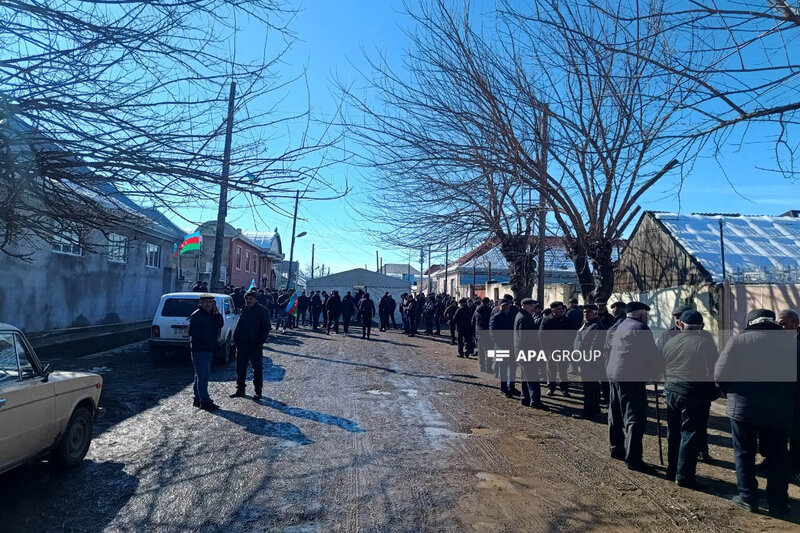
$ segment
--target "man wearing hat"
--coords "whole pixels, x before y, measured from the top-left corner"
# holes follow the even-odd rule
[[[643,461],[643,448],[642,443],[647,421],[647,406],[646,383],[659,377],[663,372],[663,361],[653,339],[652,333],[647,324],[649,306],[640,302],[630,302],[625,306],[626,317],[617,327],[612,339],[607,371],[607,376],[610,382],[610,396],[608,417],[609,425],[609,438],[611,457],[617,459],[624,459],[629,469],[646,473],[654,473],[654,468]]]
[[[793,422],[792,429],[789,440],[790,459],[792,471],[796,474],[800,469],[800,370],[798,372],[798,379],[795,388]],[[784,329],[794,334],[796,340],[797,350],[796,356],[798,369],[800,369],[800,316],[794,310],[784,310],[779,312],[778,317],[778,324]]]
[[[580,366],[584,396],[583,401],[583,412],[580,418],[591,420],[601,413],[600,405],[601,393],[600,382],[604,379],[605,367],[603,360],[582,362]],[[597,304],[586,304],[583,308],[583,322],[575,336],[573,348],[586,354],[591,354],[597,351],[602,351],[605,339],[605,330],[597,315]]]
[[[600,322],[603,326],[603,330],[607,330],[612,326],[615,321],[615,317],[608,311],[607,300],[602,298],[599,298],[594,301],[598,308],[597,313],[597,317]]]
[[[671,336],[662,349],[665,362],[665,381],[664,390],[666,394],[668,435],[668,461],[667,478],[681,486],[701,490],[702,486],[695,478],[697,459],[704,445],[711,402],[720,395],[713,381],[714,369],[718,355],[715,342],[709,332],[703,330],[704,325],[702,314],[689,308],[680,315],[678,323],[678,333]]]
[[[250,291],[244,295],[245,305],[241,312],[233,337],[236,348],[236,370],[237,374],[236,391],[229,396],[232,398],[245,396],[247,368],[249,362],[253,369],[253,381],[254,393],[253,400],[258,400],[262,397],[263,377],[263,345],[266,341],[271,328],[270,320],[266,309],[258,303],[256,291]]]
[[[479,332],[489,330],[489,323],[492,312],[491,300],[487,297],[483,297],[481,304],[476,309],[472,316],[473,327],[476,331],[476,336],[479,340],[477,348],[479,359],[479,368],[481,372],[492,372],[491,368],[492,362],[487,360],[487,351],[490,347],[486,345],[486,337],[484,333],[483,337]],[[482,336],[484,340],[483,344],[479,341]]]
[[[502,331],[510,331],[514,329],[514,322],[510,314],[512,301],[504,298],[499,302],[499,311],[496,310],[490,317],[489,327],[493,342],[494,348],[507,349],[514,348],[505,344],[508,338],[503,336]],[[508,397],[520,396],[521,392],[515,387],[516,371],[516,357],[510,357],[496,361],[497,375],[500,381],[500,391]]]
[[[755,465],[757,441],[761,441],[768,463],[766,491],[770,515],[785,516],[788,512],[788,484],[790,468],[787,444],[793,417],[794,382],[769,381],[791,371],[790,366],[796,367],[796,342],[793,336],[785,333],[776,321],[774,312],[766,309],[754,309],[747,313],[745,330],[730,338],[716,363],[714,377],[717,384],[726,395],[727,402],[726,411],[730,420],[739,494],[732,498],[733,504],[757,513],[759,505]]]
[[[572,298],[568,302],[569,306],[565,313],[566,316],[570,324],[574,327],[571,328],[575,330],[579,329],[582,324],[583,319],[582,315],[582,311],[578,305],[578,299]]]
[[[454,314],[453,321],[457,333],[458,353],[459,358],[466,357],[474,351],[473,347],[471,329],[472,313],[468,306],[468,302],[466,298],[462,298],[459,302],[459,306]]]
[[[538,342],[537,328],[533,316],[536,301],[531,298],[526,298],[521,301],[521,307],[514,320],[514,351],[512,358],[521,350],[537,350],[538,346],[531,345],[535,338]],[[546,374],[546,370],[539,361],[534,360],[521,363],[521,371],[522,405],[542,409],[546,408],[541,400],[541,386],[542,374]]]
[[[618,301],[611,304],[612,315],[614,320],[611,326],[609,326],[606,332],[604,345],[603,349],[604,363],[607,366],[609,356],[611,348],[611,344],[614,333],[621,322],[626,318],[625,309],[626,303],[622,301]],[[602,380],[601,385],[601,403],[608,406],[610,395],[610,387],[607,378]]]
[[[224,324],[223,317],[217,308],[214,294],[204,293],[199,296],[198,308],[189,317],[189,330],[191,356],[195,372],[195,377],[193,389],[194,395],[193,405],[207,411],[213,411],[220,408],[210,398],[208,391],[208,383],[213,352],[217,349],[219,334]]]
[[[680,325],[680,317],[685,311],[694,310],[692,306],[679,304],[674,307],[672,312],[673,322],[672,326],[668,329],[662,332],[662,333],[656,341],[657,346],[663,353],[663,349],[667,341],[673,336],[680,332],[681,332]]]
[[[555,301],[550,304],[551,315],[541,321],[539,337],[541,346],[549,355],[555,350],[564,348],[565,334],[558,332],[571,331],[575,329],[565,313],[565,308],[562,301]],[[547,396],[553,396],[557,387],[565,397],[570,397],[568,378],[568,363],[563,361],[554,361],[548,355],[547,366],[547,383],[548,389]],[[575,339],[570,337],[568,347]]]

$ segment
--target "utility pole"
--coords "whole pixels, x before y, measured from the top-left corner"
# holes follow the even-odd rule
[[[293,219],[292,232],[292,236],[290,250],[290,259],[288,272],[286,289],[288,290],[290,288],[292,275],[293,263],[293,252],[295,241],[295,235],[297,215],[299,199],[299,189],[296,194]]]
[[[424,270],[424,247],[420,247],[420,279],[418,282],[418,290],[422,292],[422,282],[424,278],[423,274]]]
[[[378,249],[377,251],[376,249],[376,272],[380,272],[379,253]]]
[[[227,193],[231,151],[234,104],[236,85],[235,81],[231,81],[230,89],[223,158],[222,172],[220,186],[220,194],[215,235],[215,241],[210,284],[211,291],[217,291],[221,292],[224,284],[220,280],[220,275],[223,243],[224,239],[225,221],[227,214]]]
[[[432,288],[431,271],[431,259],[432,261],[431,254],[431,246],[429,243],[428,250],[428,282],[427,287],[428,293],[430,293]]]
[[[448,293],[448,265],[449,247],[449,243],[446,243],[445,262],[445,275],[444,294]]]
[[[538,249],[537,282],[537,300],[544,306],[545,290],[544,284],[545,280],[545,243],[546,221],[546,205],[544,191],[547,181],[547,162],[549,139],[548,124],[549,108],[549,104],[544,104],[542,111],[542,120],[541,145],[542,151],[540,157],[540,186],[538,220]]]
[[[311,278],[314,279],[314,254],[315,252],[314,243],[312,243],[312,248],[311,267]]]

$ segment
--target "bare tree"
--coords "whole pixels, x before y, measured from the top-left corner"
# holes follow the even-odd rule
[[[410,15],[417,24],[405,62],[409,75],[396,74],[384,61],[374,61],[369,96],[356,96],[352,90],[346,92],[362,121],[348,120],[349,128],[368,154],[363,163],[378,169],[380,176],[374,202],[384,207],[398,239],[432,240],[485,238],[487,233],[528,242],[532,211],[521,208],[519,191],[525,186],[543,197],[573,260],[584,296],[609,295],[613,287],[613,249],[638,213],[637,201],[664,175],[691,160],[696,144],[688,139],[670,139],[668,133],[687,118],[683,103],[696,85],[665,76],[649,62],[605,48],[598,43],[615,40],[620,22],[593,10],[546,0],[535,1],[526,12],[507,6],[495,13],[491,29],[480,33],[470,18],[470,8],[454,9],[442,0],[424,4]],[[660,41],[657,26],[639,23],[640,40],[636,43],[642,55],[669,58],[671,44]],[[581,32],[563,32],[562,26],[582,28]],[[549,127],[544,139],[542,119],[546,116]]]
[[[131,216],[118,201],[120,194],[170,211],[217,200],[229,82],[236,81],[240,89],[236,101],[229,188],[252,204],[277,208],[274,200],[293,195],[299,187],[309,197],[333,194],[319,174],[328,163],[322,150],[332,142],[327,130],[311,139],[308,108],[286,113],[279,104],[292,83],[302,82],[303,71],[290,78],[278,76],[278,66],[295,37],[288,26],[295,12],[280,0],[168,0],[156,2],[117,0],[77,2],[66,1],[12,0],[0,3],[0,228],[0,249],[8,254],[14,242],[35,237],[49,239],[56,225],[76,230],[105,229]],[[264,43],[257,52],[236,50],[236,34],[244,23],[251,29],[247,40]]]
[[[657,24],[659,38],[673,44],[673,52],[668,61],[642,54],[633,44],[639,38],[635,32],[623,32],[615,42],[595,43],[619,54],[627,54],[647,62],[667,76],[676,77],[698,85],[700,89],[685,103],[694,113],[692,124],[682,134],[688,137],[712,142],[717,155],[722,154],[724,144],[738,145],[743,141],[771,142],[774,148],[774,165],[765,168],[778,171],[791,178],[796,178],[799,172],[795,165],[800,144],[796,136],[800,114],[800,66],[797,41],[800,36],[800,4],[786,0],[732,0],[724,3],[687,0],[667,4],[652,12],[640,12],[633,6],[621,7],[618,3],[604,0],[588,0],[593,10],[620,23],[622,28],[635,27],[632,23]],[[568,28],[560,28],[564,31],[576,31]]]

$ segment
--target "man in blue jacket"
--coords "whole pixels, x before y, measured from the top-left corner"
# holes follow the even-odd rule
[[[195,377],[193,389],[194,395],[194,406],[207,411],[213,411],[220,408],[211,400],[208,391],[208,384],[213,353],[217,348],[219,334],[224,324],[223,318],[217,308],[214,295],[207,293],[199,295],[198,309],[189,316],[189,331],[191,355],[195,373]]]
[[[507,337],[499,332],[506,331],[513,331],[514,323],[514,318],[511,314],[511,301],[507,299],[500,300],[499,311],[493,313],[490,318],[489,325],[490,334],[493,340],[493,344],[495,348],[506,349],[513,352],[513,333]],[[522,392],[515,388],[516,373],[517,369],[516,358],[509,356],[507,359],[496,360],[497,375],[500,381],[500,390],[506,397],[521,396]]]
[[[608,417],[609,425],[609,438],[611,457],[617,459],[624,459],[630,470],[653,474],[655,469],[643,461],[643,441],[647,420],[647,404],[646,383],[659,377],[663,372],[663,360],[653,338],[652,333],[647,325],[649,306],[640,302],[630,302],[625,307],[626,317],[618,326],[611,340],[611,348],[607,369],[607,376],[610,382],[610,397]]]

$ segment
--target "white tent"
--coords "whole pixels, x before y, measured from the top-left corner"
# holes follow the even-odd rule
[[[307,279],[306,288],[308,294],[312,291],[325,291],[330,294],[332,290],[338,290],[340,297],[344,297],[349,290],[353,296],[360,288],[369,293],[376,306],[376,312],[379,300],[387,291],[399,305],[401,294],[410,292],[412,287],[404,280],[364,269],[359,268],[313,279]],[[395,309],[395,320],[399,323],[400,319],[399,308]]]

